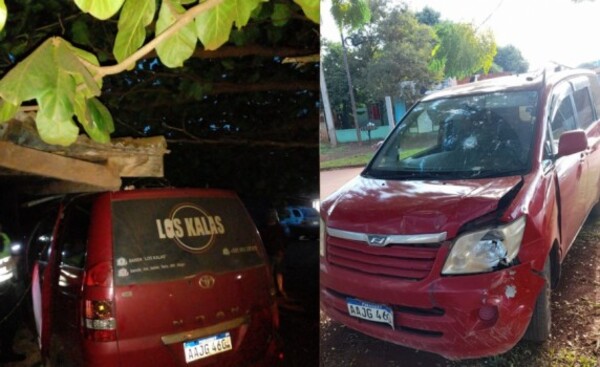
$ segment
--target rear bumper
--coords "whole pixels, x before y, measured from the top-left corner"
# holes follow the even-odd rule
[[[119,350],[116,342],[108,343],[102,343],[84,342],[85,356],[84,366],[116,366],[176,366],[187,365],[191,366],[248,367],[278,367],[283,366],[282,361],[282,343],[276,338],[271,338],[267,347],[263,354],[259,356],[254,355],[248,358],[248,354],[237,351],[230,351],[211,357],[186,364],[182,357],[183,355],[183,348],[177,348],[166,354],[163,349],[159,352],[152,350],[140,351],[127,353]]]
[[[511,349],[523,336],[529,323],[537,297],[545,280],[533,271],[528,263],[492,273],[447,277],[432,274],[422,281],[407,281],[365,275],[330,265],[321,259],[321,282],[320,297],[321,307],[331,318],[367,335],[393,343],[438,354],[450,359],[468,359],[499,354]],[[394,330],[389,325],[364,320],[349,316],[346,303],[346,297],[358,298],[362,300],[391,306],[394,314]]]

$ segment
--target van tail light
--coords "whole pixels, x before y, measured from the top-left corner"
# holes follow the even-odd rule
[[[85,279],[85,285],[83,309],[84,319],[82,323],[84,335],[89,340],[97,342],[110,342],[116,340],[116,321],[114,311],[114,304],[112,299],[113,289],[113,283],[112,266],[110,262],[102,262],[90,268],[86,274]]]
[[[111,288],[113,279],[112,278],[112,266],[110,262],[102,262],[90,268],[86,275],[85,284],[86,286]]]
[[[116,340],[116,321],[113,312],[113,303],[109,300],[85,300],[85,323],[84,325],[85,335],[87,339],[98,342],[108,342]]]

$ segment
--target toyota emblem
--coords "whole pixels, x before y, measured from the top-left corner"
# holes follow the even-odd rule
[[[213,287],[215,283],[215,279],[213,276],[209,275],[204,275],[200,277],[199,282],[200,287],[204,289],[208,289]]]

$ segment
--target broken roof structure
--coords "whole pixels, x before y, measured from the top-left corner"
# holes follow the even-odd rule
[[[105,144],[95,142],[81,134],[73,145],[66,147],[46,144],[39,137],[32,116],[20,112],[16,118],[0,125],[0,175],[3,181],[14,183],[19,192],[34,194],[56,194],[63,193],[109,191],[118,190],[122,184],[121,177],[163,177],[163,157],[168,152],[165,138],[161,136],[145,138],[116,138]]]

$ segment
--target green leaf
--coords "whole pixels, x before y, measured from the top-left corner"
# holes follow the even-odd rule
[[[74,113],[73,103],[72,102],[76,93],[76,84],[74,78],[65,71],[60,69],[57,74],[57,79],[54,84],[54,88],[39,96],[35,99],[38,101],[39,107],[38,115],[42,112],[50,118],[56,120],[63,120],[70,119]]]
[[[18,111],[20,105],[15,105],[9,102],[5,101],[0,101],[0,123],[6,122],[7,121],[13,118]]]
[[[89,28],[86,22],[81,19],[77,19],[72,25],[71,29],[72,37],[73,42],[77,44],[84,45],[88,45],[86,46],[92,45],[90,38]]]
[[[273,12],[271,18],[273,25],[277,27],[285,26],[288,22],[291,16],[291,10],[288,4],[283,4],[275,3]]]
[[[4,0],[0,0],[0,31],[3,29],[6,23],[7,15],[7,8]]]
[[[193,22],[184,27],[161,43],[156,48],[157,53],[162,63],[168,67],[172,68],[182,66],[184,61],[191,57],[196,47],[197,39]],[[181,5],[175,4],[168,5],[166,0],[161,6],[156,26],[156,34],[158,35],[165,31],[170,26],[175,23],[179,15],[185,13],[185,9]]]
[[[102,102],[95,98],[93,98],[88,101],[88,107],[90,108],[95,125],[96,124],[104,130],[111,133],[115,131],[114,122],[109,110],[106,108]]]
[[[33,99],[42,94],[53,87],[53,83],[56,79],[57,67],[54,60],[53,45],[53,38],[47,40],[35,50],[25,59],[9,71],[0,81],[0,97],[8,101],[13,104],[21,104],[21,102]]]
[[[41,138],[47,143],[66,146],[72,144],[78,137],[79,129],[72,119],[74,108],[72,101],[75,96],[75,90],[76,86],[74,78],[64,71],[59,71],[57,74],[56,89],[48,91],[37,98],[39,109],[36,118],[36,125]]]
[[[105,20],[111,17],[117,13],[123,4],[125,0],[75,0],[76,5],[85,13],[89,13],[96,18],[101,20]]]
[[[97,66],[98,62],[93,55],[83,50],[76,48],[62,39],[56,48],[56,61],[58,64],[59,70],[63,70],[74,77],[79,93],[82,93],[88,97],[97,96],[101,94],[101,85],[90,72],[82,63],[79,57],[87,61],[92,64]]]
[[[89,69],[81,61],[85,60],[92,65],[98,65],[98,61],[92,54],[76,48],[61,38],[52,38],[46,41],[24,60],[8,72],[0,82],[0,97],[7,103],[14,105],[19,105],[24,101],[35,99],[39,106],[36,122],[40,136],[47,143],[54,144],[67,145],[75,141],[79,130],[72,119],[75,112],[80,116],[86,113],[80,105],[82,99],[90,98],[100,94],[100,80],[95,80]]]
[[[233,10],[234,14],[234,18],[235,24],[238,29],[241,28],[247,24],[254,10],[259,6],[261,2],[265,2],[268,0],[234,0]]]
[[[215,50],[228,41],[235,15],[234,8],[236,4],[236,0],[224,0],[223,2],[211,9],[201,14],[195,18],[196,32],[198,37],[204,46],[206,50]]]
[[[113,52],[117,61],[121,62],[140,48],[144,43],[146,36],[146,28],[153,20],[156,9],[156,5],[155,0],[126,0],[120,15],[118,26],[118,31],[113,48]]]
[[[86,120],[82,125],[87,133],[95,142],[106,143],[110,141],[110,133],[114,131],[114,123],[111,115],[108,109],[96,98],[93,98],[86,101],[86,105],[88,113],[86,114],[88,118]]]
[[[47,143],[65,146],[73,144],[77,139],[79,129],[72,119],[60,120],[54,120],[45,114],[40,112],[36,117],[36,126],[41,138]]]
[[[319,0],[294,0],[294,2],[300,6],[305,14],[309,19],[315,23],[320,24],[320,5]]]
[[[230,36],[230,42],[234,43],[237,46],[242,46],[248,44],[254,43],[261,38],[261,33],[258,27],[253,25],[249,25],[242,30],[236,29],[237,28],[232,29]]]
[[[193,3],[197,3],[199,1],[197,0],[174,0],[179,4],[184,5],[188,5]]]

